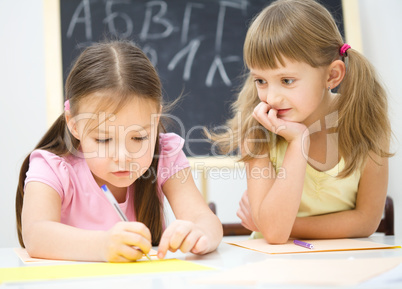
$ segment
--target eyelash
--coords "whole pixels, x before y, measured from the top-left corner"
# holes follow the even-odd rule
[[[283,79],[282,82],[286,85],[290,85],[294,83],[295,79],[285,78],[287,79]],[[291,81],[291,83],[287,83],[287,81]]]
[[[135,137],[131,138],[135,141],[139,141],[137,142],[143,141],[148,139],[148,136],[144,136],[142,137]]]
[[[112,139],[108,138],[110,139],[96,139],[94,140],[98,143],[106,143],[110,141]]]
[[[143,136],[145,137],[134,137],[131,139],[137,142],[143,141],[148,139],[148,136]],[[107,143],[111,141],[113,139],[109,138],[107,139],[96,139],[94,140],[98,143]]]
[[[255,79],[254,81],[258,87],[259,86],[266,85],[267,83],[267,82],[261,79]]]
[[[282,83],[286,85],[290,85],[294,83],[295,81],[295,79],[287,78],[283,79],[282,78]],[[254,82],[255,82],[257,86],[261,86],[269,84],[267,82],[267,81],[260,79],[255,79]],[[289,82],[291,83],[288,83]]]

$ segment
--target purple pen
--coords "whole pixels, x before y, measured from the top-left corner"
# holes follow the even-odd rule
[[[295,240],[293,241],[295,245],[301,246],[309,249],[314,249],[314,246],[312,244],[308,243],[298,240]]]

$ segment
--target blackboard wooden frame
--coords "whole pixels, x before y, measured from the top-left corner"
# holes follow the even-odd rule
[[[60,8],[60,1],[48,0],[44,0],[44,9],[45,47],[46,63],[46,85],[47,113],[49,127],[57,117],[62,113],[63,107],[63,77],[61,31]],[[342,0],[343,21],[346,41],[356,50],[362,51],[362,45],[358,7],[358,0]],[[220,167],[222,157],[196,157],[195,159],[199,161],[205,161],[209,166]],[[224,165],[227,166],[227,161]]]

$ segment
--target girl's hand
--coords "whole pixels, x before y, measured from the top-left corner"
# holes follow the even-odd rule
[[[251,215],[251,208],[249,202],[247,190],[246,190],[243,195],[239,203],[239,208],[237,212],[237,216],[242,220],[241,224],[246,228],[252,231],[259,231],[254,222]]]
[[[152,246],[151,243],[151,234],[148,228],[143,224],[139,222],[119,222],[112,228],[106,232],[106,238],[104,256],[105,261],[112,262],[129,262],[137,260],[143,257],[143,253],[149,253]]]
[[[303,135],[308,134],[306,126],[300,123],[288,121],[278,118],[277,114],[277,110],[273,108],[265,102],[260,102],[255,108],[253,112],[253,117],[262,125],[267,129],[272,132],[285,138],[287,142],[291,143],[290,142],[297,139],[303,139]]]
[[[202,230],[198,227],[191,221],[176,220],[166,229],[161,238],[158,250],[158,258],[162,260],[165,256],[168,250],[175,252],[179,249],[184,253],[191,252],[195,254],[203,254],[207,252],[209,248],[210,243],[207,237]]]

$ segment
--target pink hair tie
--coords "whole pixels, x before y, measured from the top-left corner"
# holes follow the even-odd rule
[[[64,110],[67,111],[68,110],[69,112],[70,108],[70,104],[68,98],[64,103]]]
[[[340,55],[343,56],[347,56],[346,52],[348,52],[346,51],[352,47],[348,44],[346,42],[345,45],[344,43],[340,49]]]

